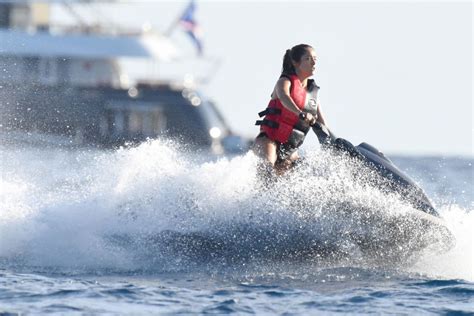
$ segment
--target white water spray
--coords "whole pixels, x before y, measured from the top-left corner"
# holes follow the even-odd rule
[[[215,159],[203,163],[192,154],[177,150],[178,146],[166,141],[150,141],[137,147],[115,151],[59,151],[32,149],[5,148],[2,160],[2,173],[0,221],[0,259],[11,265],[44,266],[75,268],[124,270],[140,268],[172,259],[152,257],[150,262],[143,258],[143,249],[131,249],[110,242],[107,236],[129,236],[138,240],[157,233],[171,231],[182,233],[211,232],[228,240],[242,227],[257,223],[252,229],[262,230],[262,239],[272,233],[285,240],[285,234],[297,230],[306,235],[325,233],[329,239],[335,235],[324,226],[337,227],[335,221],[344,221],[342,217],[331,218],[331,209],[359,208],[371,216],[376,212],[381,212],[381,219],[390,221],[412,210],[394,194],[389,194],[354,181],[346,161],[333,159],[322,153],[315,154],[307,166],[285,180],[277,182],[271,191],[264,190],[256,177],[257,158],[251,153],[239,157]],[[458,240],[456,247],[443,255],[428,251],[409,271],[440,277],[456,277],[472,280],[472,243],[467,227],[472,227],[473,212],[445,204],[439,210]],[[384,233],[374,226],[371,233],[380,239]],[[353,251],[342,236],[339,245]],[[149,245],[150,240],[132,245]],[[356,223],[348,226],[355,230]],[[242,245],[248,247],[255,245],[251,243]]]

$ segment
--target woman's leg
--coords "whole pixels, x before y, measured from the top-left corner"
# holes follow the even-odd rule
[[[256,155],[262,159],[258,166],[258,174],[264,185],[270,185],[275,179],[275,164],[277,160],[277,144],[265,136],[258,136],[255,140],[254,145],[252,149]]]
[[[276,175],[282,175],[293,166],[294,161],[300,158],[297,151],[293,152],[288,158],[282,161],[277,161],[278,158],[277,153],[277,143],[264,136],[260,136],[255,139],[254,145],[252,149],[256,155],[264,159],[267,164],[266,166],[271,168],[271,169],[275,170]],[[267,170],[270,175],[271,171]],[[269,169],[268,167],[264,169]]]
[[[277,159],[277,145],[276,143],[265,136],[260,136],[255,139],[254,145],[252,149],[256,155],[262,158],[263,159],[273,167],[274,167],[275,163]]]

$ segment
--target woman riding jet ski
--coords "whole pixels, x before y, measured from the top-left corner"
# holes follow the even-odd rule
[[[279,174],[283,174],[298,158],[297,149],[303,142],[306,135],[315,122],[326,125],[318,98],[318,92],[319,88],[310,77],[314,74],[316,59],[315,51],[310,45],[300,44],[286,51],[283,60],[282,73],[271,95],[271,99],[267,108],[258,115],[265,118],[256,122],[260,127],[260,132],[256,138],[254,148],[254,152],[265,160]]]

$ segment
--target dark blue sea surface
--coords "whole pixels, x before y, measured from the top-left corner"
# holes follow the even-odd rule
[[[359,169],[345,159],[316,151],[306,167],[281,180],[269,192],[256,176],[256,158],[251,154],[229,158],[203,159],[177,149],[171,142],[151,141],[137,147],[113,151],[48,149],[17,147],[2,147],[2,175],[0,189],[0,314],[227,314],[290,315],[349,314],[427,314],[474,315],[474,270],[473,253],[474,201],[472,157],[429,157],[395,156],[391,159],[424,189],[441,215],[441,220],[428,225],[413,214],[417,212],[399,196],[382,189]]]
[[[223,276],[179,273],[144,275],[127,275],[113,274],[109,276],[79,275],[74,276],[34,274],[20,274],[4,271],[1,275],[3,279],[0,290],[1,309],[3,313],[117,313],[121,314],[152,313],[172,314],[176,313],[223,314],[231,313],[252,314],[317,314],[321,312],[334,313],[420,314],[433,313],[466,315],[473,312],[474,285],[467,281],[452,279],[432,279],[420,276],[403,277],[397,272],[382,272],[346,267],[321,269],[311,276],[262,275],[257,278],[240,277],[236,279]]]

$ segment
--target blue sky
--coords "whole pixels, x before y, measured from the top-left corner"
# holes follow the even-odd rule
[[[406,154],[473,155],[472,142],[473,129],[472,70],[472,23],[473,7],[471,2],[432,2],[424,1],[385,2],[247,1],[197,1],[196,17],[203,31],[205,55],[221,59],[221,65],[212,80],[201,89],[215,100],[235,130],[247,136],[255,136],[258,130],[253,124],[257,117],[256,113],[266,107],[269,96],[279,75],[283,53],[294,44],[307,43],[314,46],[319,59],[315,79],[321,87],[321,103],[329,126],[338,136],[346,138],[356,144],[365,141],[389,154]],[[149,23],[156,29],[164,32],[186,6],[187,1],[170,2],[162,1],[129,1],[108,7],[103,4],[99,7],[114,23],[133,26]],[[184,55],[194,59],[195,51],[191,41],[177,28],[171,36]],[[306,147],[316,145],[316,138],[310,134]]]

